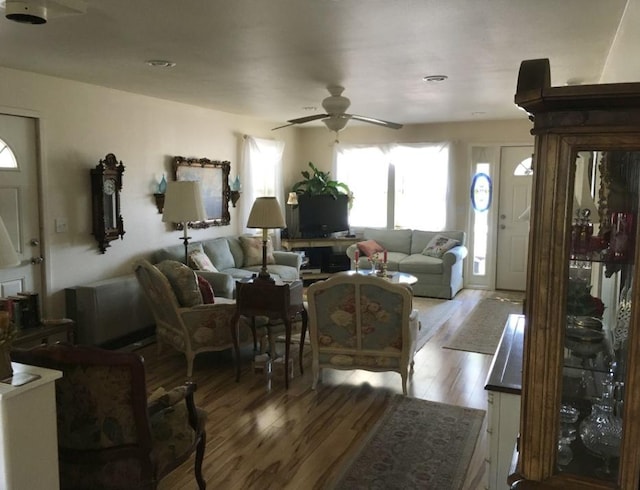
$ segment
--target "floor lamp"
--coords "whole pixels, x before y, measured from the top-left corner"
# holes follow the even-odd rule
[[[188,242],[191,237],[187,236],[188,226],[188,222],[205,221],[207,217],[203,201],[199,182],[195,181],[172,181],[167,184],[162,222],[182,223],[184,235],[182,239],[184,243],[185,257],[184,263],[188,266]]]
[[[4,379],[12,376],[12,371],[9,354],[11,347],[11,342],[13,337],[14,327],[12,325],[12,315],[10,310],[5,311],[0,311],[0,379]],[[1,217],[0,218],[0,268],[16,267],[20,265],[20,260]]]
[[[250,212],[247,224],[247,228],[262,228],[262,240],[263,244],[262,253],[262,267],[256,279],[275,282],[270,276],[267,269],[267,251],[268,229],[283,229],[286,225],[279,203],[275,197],[258,197],[255,201]]]

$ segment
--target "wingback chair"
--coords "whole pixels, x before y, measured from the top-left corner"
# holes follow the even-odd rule
[[[236,310],[235,301],[227,298],[216,297],[214,304],[203,304],[201,294],[197,290],[197,280],[195,272],[184,265],[174,261],[176,277],[174,288],[163,272],[157,267],[145,260],[139,260],[134,266],[135,273],[150,307],[156,324],[156,337],[159,351],[165,343],[185,355],[187,362],[187,376],[191,378],[193,371],[193,363],[197,354],[208,351],[219,351],[234,347],[231,320]],[[196,299],[190,302],[191,306],[181,305],[175,292],[175,288],[179,288],[178,292],[184,297],[184,291],[195,288]],[[244,322],[239,329],[239,343],[246,343],[250,338],[251,330]],[[170,267],[162,270],[168,271]]]
[[[160,390],[155,399],[148,401],[147,396],[144,365],[141,357],[135,353],[110,351],[91,346],[55,344],[40,346],[27,350],[14,350],[11,354],[13,361],[62,371],[63,376],[56,381],[56,398],[60,489],[155,489],[162,478],[188,459],[195,450],[195,474],[200,490],[206,487],[201,470],[206,441],[205,425],[206,413],[194,406],[195,383],[188,383],[167,392]]]
[[[338,274],[327,280],[314,283],[309,288],[307,294],[309,313],[309,329],[312,354],[313,386],[315,390],[322,368],[344,369],[363,369],[373,371],[395,371],[401,374],[403,394],[407,394],[407,382],[409,371],[413,371],[417,332],[420,327],[417,310],[412,309],[412,292],[407,286],[391,283],[385,279],[356,274]]]

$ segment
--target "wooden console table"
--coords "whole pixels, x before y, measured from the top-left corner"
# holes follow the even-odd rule
[[[351,237],[337,237],[335,238],[307,238],[285,239],[281,240],[282,247],[290,251],[295,249],[329,247],[340,246],[347,247],[362,240],[361,238]]]

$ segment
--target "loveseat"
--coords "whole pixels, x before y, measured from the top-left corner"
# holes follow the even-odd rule
[[[371,228],[365,228],[363,232],[362,241],[374,242],[387,252],[387,268],[389,272],[398,271],[411,274],[417,278],[418,282],[412,286],[414,295],[447,299],[452,299],[463,286],[463,260],[467,255],[468,251],[465,245],[466,235],[464,231],[426,231],[405,229],[399,230],[391,230]],[[350,259],[353,269],[356,250],[360,250],[358,242],[348,247],[346,252]],[[358,263],[360,269],[371,268],[366,253],[360,253]],[[436,244],[441,236],[449,240],[448,244],[453,246],[447,250],[440,250]]]
[[[188,247],[189,265],[194,268],[211,283],[216,296],[233,298],[235,294],[235,282],[242,279],[249,278],[260,271],[262,262],[262,239],[246,235],[214,238],[197,242],[191,242]],[[268,256],[268,271],[274,279],[281,279],[286,281],[300,279],[301,256],[293,252],[279,251],[273,251],[269,241]],[[158,264],[164,260],[174,260],[184,263],[185,259],[184,245],[181,244],[160,249],[154,253],[151,261]],[[207,258],[210,262],[209,266],[202,265],[207,263]]]

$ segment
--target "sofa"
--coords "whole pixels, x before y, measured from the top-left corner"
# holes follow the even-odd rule
[[[387,251],[387,268],[388,272],[399,271],[413,275],[419,280],[412,286],[414,295],[446,299],[452,299],[463,286],[463,263],[468,251],[465,245],[466,241],[466,234],[462,231],[427,231],[406,229],[396,230],[391,230],[372,228],[364,228],[361,242],[372,241]],[[433,243],[437,241],[437,235],[450,239],[449,243],[453,247],[441,253],[426,253],[426,249],[433,251]],[[359,242],[348,247],[346,252],[350,259],[353,269],[356,252],[359,248]],[[366,269],[371,267],[368,258],[365,253],[360,253],[358,263],[359,269]]]
[[[195,242],[191,242],[188,247],[189,265],[198,270],[199,275],[205,277],[212,285],[215,295],[228,298],[235,298],[235,281],[248,278],[260,272],[262,261],[262,239],[246,235],[236,236],[221,237]],[[300,279],[301,256],[295,252],[277,251],[272,250],[269,241],[268,256],[268,270],[273,278],[287,281]],[[164,260],[174,260],[185,263],[184,244],[161,248],[154,253],[151,261],[158,264]],[[198,257],[206,261],[208,259],[213,269],[202,267],[193,263],[194,257]]]

